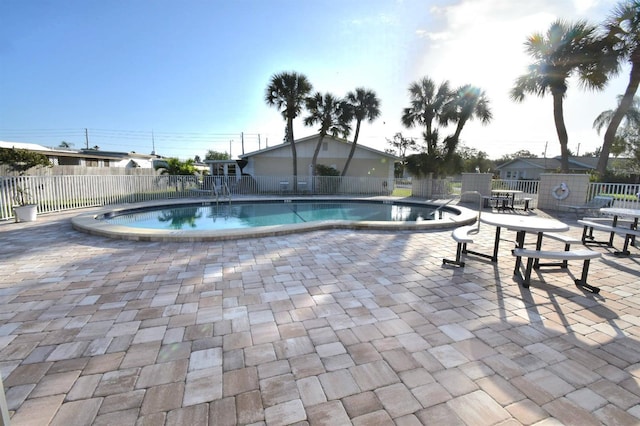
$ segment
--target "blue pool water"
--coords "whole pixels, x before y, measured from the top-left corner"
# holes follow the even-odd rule
[[[433,219],[435,207],[409,204],[393,204],[378,202],[357,202],[351,201],[311,202],[307,201],[281,202],[239,202],[204,205],[199,204],[172,206],[164,206],[156,209],[131,212],[116,213],[102,219],[112,224],[137,228],[171,230],[217,230],[236,229],[278,225],[296,224],[309,222],[342,220],[351,221],[371,221],[412,222]]]

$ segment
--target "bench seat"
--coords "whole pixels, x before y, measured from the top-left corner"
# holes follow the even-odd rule
[[[613,237],[615,234],[623,236],[625,240],[623,249],[621,251],[617,251],[613,254],[620,255],[629,255],[630,253],[628,247],[631,241],[635,239],[635,237],[640,237],[640,230],[617,226],[613,226],[594,221],[578,220],[578,223],[583,226],[582,240],[583,244],[605,244],[611,248],[613,245]],[[601,241],[595,240],[592,233],[595,230],[611,233],[608,241]]]
[[[523,287],[528,288],[530,284],[531,273],[533,268],[534,259],[563,260],[561,261],[579,260],[583,260],[583,265],[581,278],[575,280],[576,285],[584,287],[595,293],[599,293],[600,289],[587,283],[587,279],[590,260],[600,257],[601,253],[585,249],[562,251],[533,250],[521,248],[517,248],[513,250],[513,256],[528,257],[525,273],[523,280]]]
[[[623,235],[640,236],[640,230],[634,229],[618,226],[613,226],[598,222],[592,221],[582,220],[578,220],[578,223],[586,227],[592,228],[596,230],[608,232],[613,232],[619,235]]]
[[[564,243],[564,250],[569,252],[572,244],[582,244],[582,240],[565,233],[543,233],[543,238],[548,238]],[[534,263],[534,269],[537,269],[542,266],[559,266],[565,268],[568,266],[568,259],[564,259],[559,263],[540,263],[538,258]]]
[[[580,220],[599,223],[607,225],[612,225],[613,221],[613,217],[605,216],[599,217],[585,217]],[[635,222],[631,219],[618,218],[615,226],[625,225],[630,226]]]
[[[473,243],[472,235],[477,234],[478,232],[478,227],[473,225],[468,225],[466,226],[462,226],[454,229],[451,235],[454,240],[457,243],[456,256],[455,260],[443,259],[443,264],[452,264],[457,266],[464,267],[465,263],[462,259],[462,255],[467,253],[467,243]]]

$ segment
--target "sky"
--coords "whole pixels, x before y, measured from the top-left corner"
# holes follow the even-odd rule
[[[0,0],[0,140],[35,143],[56,148],[63,140],[77,149],[98,146],[101,150],[150,153],[187,159],[211,150],[238,155],[283,142],[285,123],[279,111],[264,102],[265,90],[273,74],[291,70],[306,75],[316,91],[342,96],[360,86],[376,91],[381,103],[381,115],[374,123],[363,123],[358,143],[381,150],[389,147],[387,140],[398,132],[421,142],[421,128],[405,129],[400,122],[403,108],[409,106],[408,86],[426,76],[439,83],[448,80],[454,87],[471,84],[484,89],[494,116],[490,125],[468,122],[461,135],[462,145],[484,152],[493,159],[525,149],[536,155],[552,157],[561,153],[552,117],[552,99],[529,96],[521,104],[510,101],[509,90],[530,61],[523,48],[528,35],[545,31],[555,19],[574,21],[582,18],[595,25],[608,16],[616,4],[614,0],[538,0],[534,2],[503,0],[163,0]],[[616,107],[616,97],[624,92],[628,79],[627,67],[601,92],[585,91],[572,78],[564,106],[570,149],[575,153],[593,152],[603,140],[591,126],[598,113]],[[315,134],[319,128],[304,126],[300,117],[293,128],[296,139]]]

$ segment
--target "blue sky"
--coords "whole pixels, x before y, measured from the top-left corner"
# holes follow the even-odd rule
[[[491,102],[495,119],[488,127],[470,122],[460,137],[466,146],[487,152],[492,159],[525,148],[536,154],[559,155],[559,147],[553,123],[551,98],[527,98],[523,104],[515,104],[508,99],[509,89],[528,63],[522,47],[527,34],[545,30],[554,19],[587,19],[595,24],[601,21],[616,4],[611,0],[539,0],[531,3],[507,0],[240,0],[234,1],[176,0],[84,0],[80,1],[0,0],[0,140],[57,146],[63,140],[84,148],[86,127],[90,146],[98,145],[102,150],[151,152],[154,143],[158,154],[186,159],[213,150],[230,152],[234,157],[241,153],[240,134],[245,133],[245,153],[258,148],[258,133],[262,148],[283,142],[284,122],[277,110],[264,105],[264,91],[272,74],[292,70],[306,74],[316,90],[341,96],[361,85],[376,91],[382,103],[382,116],[372,124],[364,124],[359,142],[379,150],[387,147],[386,140],[398,132],[420,139],[420,129],[403,129],[400,120],[402,109],[408,105],[407,86],[425,75],[439,82],[446,79],[456,86],[471,83],[484,89]],[[571,150],[583,153],[599,147],[602,139],[592,128],[593,119],[604,110],[614,108],[616,96],[625,90],[628,69],[601,93],[582,92],[573,81],[564,106]],[[300,119],[295,128],[296,138],[316,133],[316,128],[304,127]]]

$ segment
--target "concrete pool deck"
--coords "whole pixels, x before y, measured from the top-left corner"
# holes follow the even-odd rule
[[[0,223],[0,366],[13,425],[182,425],[269,424],[383,425],[640,424],[640,250],[633,247],[630,257],[615,257],[611,248],[592,247],[604,255],[591,263],[590,281],[603,289],[597,296],[575,287],[572,275],[555,269],[534,274],[528,291],[513,280],[512,244],[502,242],[498,264],[470,256],[464,269],[442,265],[442,259],[456,256],[450,230],[401,231],[361,230],[318,230],[299,234],[214,242],[151,242],[115,240],[73,231],[70,219],[80,211],[40,216],[35,223]],[[483,224],[473,249],[491,251],[495,230]],[[571,235],[581,235],[572,214],[559,217],[571,226]],[[571,274],[578,275],[581,265],[569,263]],[[503,231],[502,239],[513,240],[512,232]],[[546,215],[538,210],[523,214]]]

